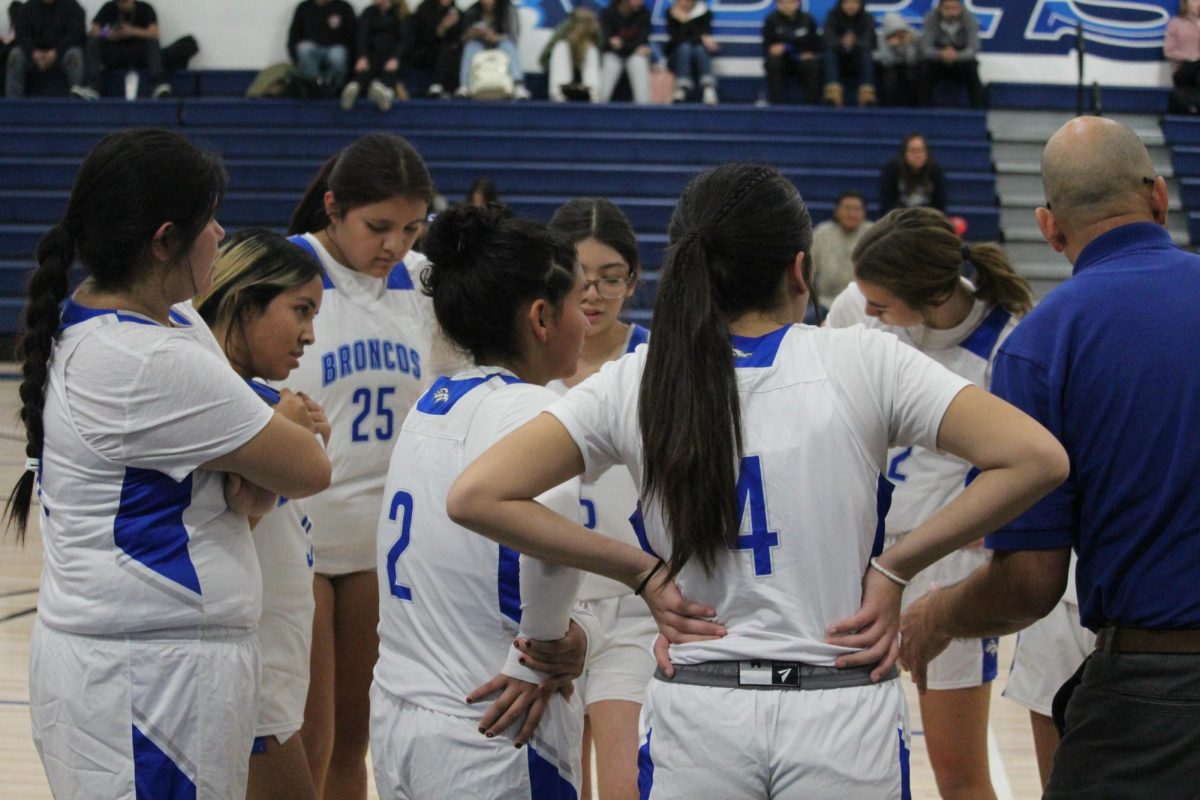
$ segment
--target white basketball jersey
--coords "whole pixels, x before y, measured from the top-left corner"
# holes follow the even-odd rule
[[[861,583],[870,555],[882,545],[880,478],[889,445],[911,443],[933,448],[945,409],[967,382],[891,336],[860,328],[838,331],[795,325],[755,338],[732,337],[745,449],[738,469],[737,500],[741,521],[736,545],[720,558],[710,579],[695,561],[684,567],[677,580],[685,596],[713,607],[729,632],[723,639],[671,646],[671,660],[680,664],[737,659],[775,659],[827,665],[849,649],[824,643],[828,625],[859,610]],[[562,422],[582,452],[588,477],[597,475],[614,463],[625,463],[640,486],[643,461],[637,415],[638,389],[648,350],[640,347],[634,354],[608,364],[548,409]],[[671,549],[656,500],[644,511],[643,548],[667,558]]]
[[[314,323],[315,344],[309,347],[285,384],[294,391],[306,393],[322,406],[333,428],[327,449],[333,468],[331,487],[309,500],[308,508],[316,524],[313,531],[317,572],[335,573],[370,569],[379,502],[389,459],[403,419],[433,377],[431,359],[436,324],[430,300],[418,290],[419,273],[428,262],[420,254],[411,253],[383,280],[341,266],[322,246],[315,235],[305,234],[291,240],[318,256],[325,271],[323,303]]]
[[[374,680],[390,693],[419,707],[454,716],[478,716],[463,700],[469,692],[501,671],[517,633],[537,639],[554,639],[565,635],[580,576],[575,570],[543,565],[453,523],[446,514],[446,496],[463,469],[496,440],[539,414],[557,396],[543,387],[527,385],[503,369],[479,367],[435,382],[406,418],[390,464],[378,525],[377,566],[380,590],[380,652]],[[579,516],[579,481],[572,480],[538,498],[540,502],[576,520]],[[537,681],[534,672],[515,676]]]
[[[245,444],[268,424],[273,413],[233,371],[202,320],[186,305],[171,310],[172,328],[131,312],[86,308],[67,300],[54,347],[44,409],[45,442],[39,474],[44,557],[38,613],[45,624],[68,632],[102,635],[202,626],[251,627],[259,620],[261,587],[259,572],[246,518],[228,510],[223,493],[224,473],[204,471],[200,466]]]
[[[584,526],[634,546],[639,546],[632,520],[636,511],[639,491],[626,467],[615,464],[593,481],[584,481],[579,492]],[[579,600],[588,601],[623,596],[631,593],[630,589],[620,582],[592,573],[585,573],[579,596]],[[639,346],[649,341],[649,330],[637,325],[630,325],[626,336],[624,354],[632,353]],[[564,395],[568,390],[564,383],[557,380],[547,384],[547,388]]]
[[[912,328],[885,325],[865,313],[865,298],[855,283],[851,283],[838,297],[831,308],[828,321],[829,327],[846,327],[857,324],[895,334],[904,343],[918,350],[984,390],[988,389],[994,356],[1000,345],[1020,321],[1001,306],[990,306],[978,300],[964,321],[952,329],[938,330],[920,326]],[[916,446],[906,446],[890,450],[886,477],[895,487],[886,525],[887,535],[901,535],[915,528],[958,495],[973,476],[975,472],[969,463],[951,455]]]

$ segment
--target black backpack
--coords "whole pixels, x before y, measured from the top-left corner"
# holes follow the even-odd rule
[[[198,43],[193,36],[187,35],[177,40],[163,49],[161,54],[163,66],[167,70],[177,70],[186,69],[190,61],[199,51]]]

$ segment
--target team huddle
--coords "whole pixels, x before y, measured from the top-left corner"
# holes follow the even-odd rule
[[[418,153],[395,135],[366,135],[325,162],[292,216],[288,238],[259,228],[226,239],[215,217],[226,182],[220,163],[173,133],[140,128],[106,136],[81,165],[64,220],[41,242],[26,315],[24,409],[30,463],[8,511],[23,533],[36,487],[45,558],[30,676],[34,739],[55,797],[365,798],[367,744],[381,798],[575,798],[589,795],[593,769],[603,798],[908,798],[909,713],[897,678],[902,604],[918,620],[927,589],[962,581],[989,561],[980,538],[1013,521],[1068,477],[1067,454],[1049,430],[987,391],[998,353],[1032,306],[1032,293],[996,245],[965,244],[940,211],[900,208],[881,219],[854,249],[855,277],[820,327],[802,324],[810,304],[812,221],[798,189],[771,166],[731,163],[696,176],[673,213],[650,332],[617,317],[640,277],[636,236],[622,212],[606,199],[572,199],[547,224],[516,218],[505,207],[457,205],[427,221],[434,185]],[[931,758],[941,787],[986,779],[987,684],[996,676],[996,638],[970,635],[933,648],[906,623],[903,660],[917,675]],[[1063,656],[1065,675],[1026,670],[1017,699],[1039,713],[1091,647],[1079,636],[1079,654]],[[89,278],[68,298],[66,273],[78,257]],[[1068,607],[1045,637],[1082,630]]]

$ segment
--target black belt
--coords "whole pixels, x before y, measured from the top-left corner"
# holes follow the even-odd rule
[[[1200,654],[1200,630],[1156,630],[1116,627],[1105,627],[1098,632],[1095,645],[1097,651],[1127,653],[1164,654]]]
[[[658,668],[654,677],[658,680],[670,683],[728,688],[740,688],[766,690],[819,690],[873,685],[869,674],[877,665],[843,668],[810,665],[798,662],[762,660],[744,660],[740,661],[717,661],[691,665],[675,665],[675,677],[668,677]],[[880,681],[892,680],[898,676],[898,670],[894,666]]]

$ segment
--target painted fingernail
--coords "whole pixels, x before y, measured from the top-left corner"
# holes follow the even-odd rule
[[[495,737],[494,736],[494,734],[490,732],[488,732],[485,734],[488,739]]]
[[[486,734],[486,732],[485,728],[481,727],[477,731],[481,734]]]
[[[525,665],[526,663],[526,659],[522,657],[523,658],[519,658],[519,662],[521,665]]]

